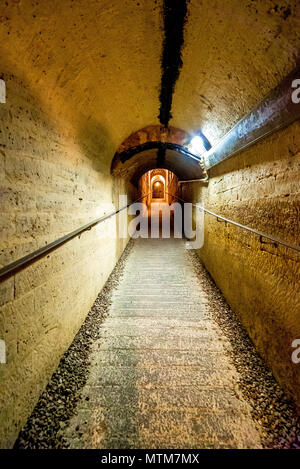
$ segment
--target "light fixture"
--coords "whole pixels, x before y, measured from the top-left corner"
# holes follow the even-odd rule
[[[193,137],[190,141],[188,147],[191,152],[196,154],[201,155],[205,152],[209,150],[210,150],[211,146],[210,142],[208,140],[202,132],[201,130],[197,130],[199,131],[195,132]]]
[[[201,154],[206,151],[202,138],[199,136],[195,136],[191,141],[191,142],[189,146],[190,151],[193,153]]]

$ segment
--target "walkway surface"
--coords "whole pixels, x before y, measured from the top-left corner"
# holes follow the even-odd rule
[[[186,249],[184,241],[179,239],[137,239],[128,257],[122,278],[113,296],[110,313],[103,323],[101,338],[94,344],[90,374],[77,407],[76,414],[62,434],[72,448],[260,448],[260,439],[250,414],[250,409],[238,389],[238,374],[228,355],[230,345],[213,319],[213,309],[197,275],[190,255]]]

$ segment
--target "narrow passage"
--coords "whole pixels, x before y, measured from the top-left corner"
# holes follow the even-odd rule
[[[190,253],[186,250],[184,241],[179,239],[137,239],[128,257],[121,281],[114,292],[108,316],[102,323],[100,337],[93,345],[91,371],[74,415],[69,426],[60,432],[71,448],[249,448],[260,447],[260,437],[250,414],[250,407],[243,398],[238,386],[238,374],[228,355],[230,344],[213,318],[214,310],[209,297],[196,274]]]

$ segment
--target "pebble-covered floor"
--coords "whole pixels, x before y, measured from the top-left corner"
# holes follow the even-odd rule
[[[178,239],[138,239],[130,244],[95,303],[84,324],[66,353],[16,443],[17,448],[256,448],[264,447],[287,448],[299,448],[299,420],[293,407],[261,360],[244,330],[203,267],[195,253],[185,248],[185,241]]]

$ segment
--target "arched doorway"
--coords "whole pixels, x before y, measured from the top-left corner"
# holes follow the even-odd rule
[[[164,198],[164,186],[162,182],[161,181],[157,181],[153,184],[152,189],[152,198]]]
[[[164,177],[160,175],[157,175],[152,178],[151,185],[152,199],[164,199],[165,197],[165,181]]]

